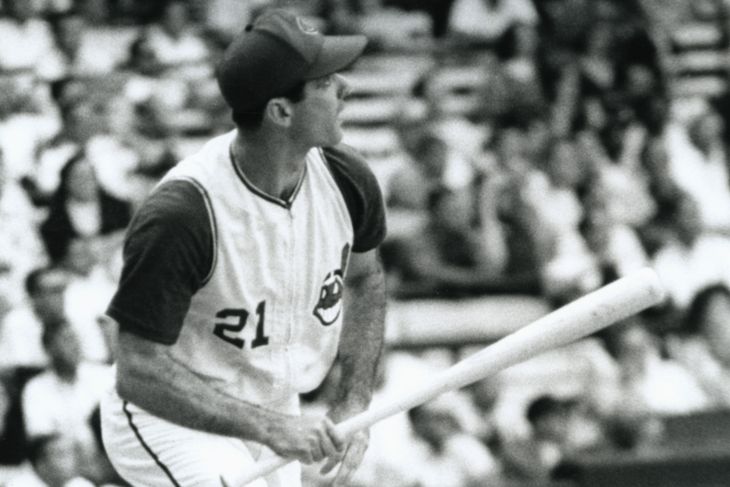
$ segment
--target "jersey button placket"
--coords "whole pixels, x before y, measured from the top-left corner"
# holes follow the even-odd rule
[[[286,267],[286,302],[288,303],[286,321],[286,338],[285,355],[284,359],[285,363],[285,376],[284,381],[290,389],[292,378],[292,368],[291,343],[294,338],[294,331],[296,312],[296,292],[297,288],[296,283],[296,237],[295,212],[291,204],[287,209],[287,216],[286,220],[287,230],[287,242],[288,264]]]

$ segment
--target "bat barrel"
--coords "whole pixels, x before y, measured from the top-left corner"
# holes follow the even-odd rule
[[[650,269],[643,269],[613,282],[558,309],[501,339],[488,347],[461,361],[439,374],[430,382],[409,394],[391,401],[378,408],[371,409],[338,424],[339,431],[347,436],[396,413],[407,410],[429,401],[446,392],[460,388],[489,376],[548,350],[562,346],[589,335],[661,302],[665,296],[665,292],[655,272]]]

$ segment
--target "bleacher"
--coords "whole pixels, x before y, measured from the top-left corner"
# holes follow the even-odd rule
[[[460,45],[448,39],[404,48],[370,50],[344,74],[352,90],[343,113],[344,141],[364,155],[384,189],[393,174],[411,162],[404,132],[405,125],[426,125],[433,114],[467,120],[482,117],[485,92],[497,63],[493,47]],[[730,485],[730,416],[726,410],[661,417],[664,432],[661,441],[641,448],[595,452],[570,458],[566,479],[504,482],[501,487],[574,487],[625,486],[718,487]],[[386,353],[409,353],[416,357],[443,352],[453,361],[493,342],[548,313],[556,304],[549,296],[503,292],[450,300],[436,296],[400,299],[390,295],[386,328]],[[671,2],[677,10],[655,26],[665,43],[663,64],[672,100],[705,99],[727,93],[730,62],[727,15],[697,15],[680,2]],[[501,373],[497,379],[507,397],[501,411],[507,427],[521,434],[530,434],[522,409],[539,393],[553,393],[567,397],[582,394],[595,378],[595,353],[598,341],[592,339],[538,357]],[[214,131],[231,128],[199,106],[185,106],[168,115],[165,140],[177,157],[196,151]],[[120,66],[127,60],[130,47],[140,33],[136,25],[112,24],[90,28],[90,43]],[[86,88],[109,100],[120,92],[127,76],[122,73],[88,77]],[[423,220],[397,215],[390,220],[391,236],[406,234],[419,227]],[[500,130],[499,123],[484,129],[484,140]],[[552,114],[540,114],[548,120]]]

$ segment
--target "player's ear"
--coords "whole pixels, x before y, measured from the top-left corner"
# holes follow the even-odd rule
[[[287,99],[282,97],[280,98],[274,98],[269,101],[266,107],[266,116],[275,124],[283,127],[287,127],[291,124],[292,114],[292,109],[291,102]]]

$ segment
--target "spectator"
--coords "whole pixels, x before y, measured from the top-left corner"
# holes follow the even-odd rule
[[[596,259],[603,277],[602,281],[603,285],[616,278],[625,276],[634,271],[649,264],[649,258],[637,233],[632,227],[614,217],[611,213],[609,198],[598,184],[590,190],[585,202],[586,215],[581,225],[581,231],[588,247]]]
[[[486,447],[475,438],[462,432],[457,421],[451,412],[447,401],[436,400],[431,403],[411,409],[407,414],[417,440],[413,445],[415,459],[412,468],[420,486],[425,487],[435,486],[444,487],[474,487],[484,485],[499,478],[501,467]]]
[[[98,183],[94,168],[84,153],[80,152],[73,156],[62,169],[58,188],[53,196],[48,216],[41,225],[40,229],[47,252],[52,262],[58,263],[67,253],[70,242],[76,237],[99,237],[123,230],[131,219],[131,209],[129,204],[110,195]]]
[[[36,438],[29,449],[29,459],[32,469],[8,481],[7,487],[94,487],[91,482],[79,476],[80,462],[72,443],[68,438],[61,435],[51,434]]]
[[[30,300],[29,304],[16,307],[4,317],[0,331],[0,369],[11,369],[22,367],[39,369],[45,367],[48,362],[47,357],[41,343],[42,328],[48,323],[55,322],[64,318],[64,293],[67,282],[67,275],[61,270],[49,268],[36,268],[28,274],[25,280],[25,291]]]
[[[530,436],[524,439],[517,439],[506,442],[503,449],[503,457],[506,477],[519,481],[547,481],[559,476],[559,468],[564,461],[576,453],[600,446],[604,440],[603,434],[597,422],[585,415],[580,406],[580,402],[575,400],[559,399],[548,394],[537,397],[530,402],[525,412],[531,430]]]
[[[584,215],[584,209],[578,197],[578,191],[587,179],[587,173],[576,149],[575,141],[567,138],[553,140],[547,156],[546,180],[540,184],[539,189],[533,191],[532,202],[539,217],[549,229],[554,246],[543,272],[544,290],[559,302],[570,300],[596,288],[602,282],[597,263],[579,231],[579,225]]]
[[[55,136],[37,147],[36,154],[36,165],[34,173],[24,180],[24,184],[36,204],[46,206],[59,187],[61,170],[75,154],[83,150],[94,135],[98,134],[102,125],[102,120],[97,106],[88,95],[88,87],[81,81],[72,78],[55,82],[53,86],[59,109],[61,120],[61,129]]]
[[[534,25],[538,22],[538,15],[531,0],[456,0],[452,8],[449,19],[449,30],[451,35],[461,38],[469,42],[482,43],[494,43],[513,26],[520,23]]]
[[[84,334],[85,347],[97,351],[94,355],[104,362],[110,359],[114,348],[112,323],[105,315],[106,307],[114,293],[115,285],[121,265],[121,234],[107,242],[96,239],[79,237],[72,240],[69,246],[67,254],[63,260],[63,267],[69,271],[69,281],[64,298],[65,314],[69,321],[89,331]]]
[[[727,258],[730,253],[730,239],[722,236],[702,234],[702,222],[698,206],[694,199],[680,192],[676,199],[660,203],[663,211],[657,218],[663,227],[666,238],[652,259],[652,264],[667,289],[672,305],[681,310],[686,308],[699,290],[713,283],[730,283],[730,263]]]
[[[51,53],[53,44],[51,31],[46,21],[38,17],[33,2],[26,0],[5,0],[2,5],[6,16],[0,18],[0,65],[0,71],[25,71],[33,74],[44,58]]]
[[[495,188],[478,189],[477,195],[484,198],[475,210],[473,200],[475,193],[464,191],[458,193],[443,189],[435,189],[429,199],[429,216],[422,230],[413,236],[402,240],[398,258],[401,282],[400,291],[407,296],[422,294],[441,297],[456,296],[473,296],[498,289],[501,283],[502,271],[506,262],[506,247],[501,225],[496,216],[497,205],[495,199],[498,194]]]
[[[407,148],[410,155],[405,164],[391,175],[385,193],[391,224],[390,236],[408,235],[418,231],[420,225],[427,217],[429,195],[437,188],[444,187],[460,193],[471,184],[474,172],[468,161],[459,153],[450,148],[441,137],[428,130],[414,137],[414,142]]]
[[[241,28],[241,26],[251,23],[261,8],[269,4],[271,0],[251,0],[247,2],[241,2],[237,0],[212,0],[207,2],[206,24],[228,36],[234,36]],[[335,2],[336,6],[343,2]]]
[[[507,92],[507,104],[504,115],[511,118],[524,125],[528,125],[532,122],[543,117],[549,108],[544,90],[544,84],[538,58],[539,34],[536,26],[525,23],[518,23],[511,26],[502,37],[497,47],[497,51],[502,61],[502,72],[504,88]],[[489,99],[484,101],[489,104]]]
[[[126,131],[147,134],[147,144],[141,144],[140,149],[176,133],[194,130],[199,131],[210,130],[208,117],[216,115],[216,110],[220,111],[219,99],[211,95],[218,89],[213,78],[203,78],[192,81],[167,73],[165,67],[158,62],[150,37],[143,36],[136,39],[130,46],[127,58],[120,68],[125,75],[121,98],[134,109],[133,126]],[[229,115],[225,109],[227,119]]]
[[[448,145],[451,151],[467,159],[470,164],[478,163],[483,154],[484,146],[488,138],[490,117],[497,113],[505,103],[503,81],[500,76],[501,70],[495,55],[490,52],[481,52],[472,57],[469,63],[476,69],[472,80],[461,85],[458,65],[454,74],[448,57],[435,59],[435,65],[422,76],[412,89],[413,96],[422,101],[425,112],[418,122],[419,126],[439,137]],[[460,108],[458,100],[454,108],[452,101],[461,94],[470,94],[475,101]],[[407,150],[411,150],[412,146],[404,136],[403,145]]]
[[[0,72],[0,148],[2,149],[6,175],[10,179],[17,181],[33,172],[35,150],[39,143],[53,136],[59,129],[59,121],[54,109],[50,109],[52,102],[46,100],[46,85],[37,81],[34,75],[26,75]]]
[[[649,333],[641,321],[635,319],[613,330],[607,343],[609,351],[615,359],[620,372],[621,380],[616,392],[614,412],[618,417],[631,418],[649,417],[664,414],[687,414],[707,408],[710,404],[709,398],[698,382],[683,365],[675,360],[662,357],[658,339]]]
[[[31,269],[44,261],[44,252],[36,226],[39,216],[18,183],[7,176],[2,152],[0,148],[0,222],[2,222],[2,232],[0,236],[0,319],[12,307],[19,305],[24,297],[22,291],[22,282],[25,276]]]
[[[634,226],[642,225],[650,219],[656,210],[656,205],[651,196],[649,178],[641,164],[641,154],[648,139],[646,130],[635,121],[626,126],[614,126],[607,132],[612,132],[611,137],[616,139],[607,144],[615,146],[609,151],[606,147],[606,142],[601,142],[599,134],[594,131],[582,131],[579,135],[578,140],[583,159],[589,162],[590,172],[592,173],[591,190],[602,195],[611,218],[618,223]]]
[[[332,29],[336,32],[344,34],[357,32],[368,36],[370,48],[376,50],[386,50],[396,49],[417,50],[432,46],[433,21],[429,15],[421,11],[402,9],[396,4],[382,0],[357,0],[353,2],[330,2],[328,15]]]
[[[692,117],[688,124],[685,137],[677,126],[669,140],[669,167],[673,180],[697,202],[703,229],[710,231],[719,231],[726,234],[730,233],[730,177],[728,173],[728,161],[725,142],[722,136],[724,129],[722,119],[713,110],[708,110]]]
[[[667,338],[667,348],[671,357],[681,363],[692,373],[716,406],[724,408],[730,406],[730,290],[725,284],[709,285],[696,294],[689,306],[681,327],[677,333]]]
[[[148,40],[150,48],[161,69],[186,79],[198,79],[211,76],[211,71],[208,61],[209,51],[204,41],[191,22],[187,3],[182,0],[166,0],[159,23],[153,25],[142,35]]]
[[[501,181],[499,194],[497,214],[503,225],[508,250],[508,259],[504,274],[516,283],[515,292],[530,294],[541,293],[543,289],[542,275],[554,248],[554,237],[549,226],[542,220],[539,210],[539,200],[542,196],[546,182],[544,174],[535,167],[535,155],[542,150],[540,137],[536,136],[528,142],[527,134],[532,132],[517,126],[503,126],[495,133],[491,143],[494,160],[494,172]]]
[[[50,25],[53,33],[54,47],[50,56],[44,58],[39,69],[42,78],[52,81],[77,76],[103,75],[112,72],[113,66],[113,58],[93,44],[93,40],[89,36],[86,20],[79,12],[69,10],[60,13],[56,13],[50,16]]]
[[[26,432],[31,441],[50,435],[57,435],[71,440],[72,451],[76,451],[79,456],[79,466],[84,475],[91,479],[99,477],[100,458],[104,455],[95,439],[90,420],[92,414],[99,404],[102,395],[112,385],[112,372],[109,367],[84,362],[81,353],[80,343],[75,331],[69,324],[62,320],[48,325],[43,332],[42,338],[43,346],[50,359],[49,369],[33,378],[27,383],[22,393],[22,403]]]
[[[473,407],[473,415],[477,420],[470,432],[492,451],[496,453],[500,451],[502,445],[501,444],[494,416],[494,408],[497,402],[500,392],[498,382],[490,377],[479,381],[467,386],[466,391],[470,399],[470,403]]]
[[[145,103],[150,104],[153,111],[149,114],[161,119],[166,114],[160,113],[163,109],[172,112],[179,110],[185,105],[188,94],[186,81],[177,78],[164,76],[165,68],[158,60],[151,41],[149,37],[143,36],[136,39],[130,46],[127,59],[120,67],[128,76],[124,89],[124,96],[137,106]]]
[[[41,343],[41,336],[44,328],[50,323],[54,323],[60,320],[66,320],[66,302],[68,298],[66,294],[69,281],[69,275],[61,268],[39,267],[30,272],[25,279],[25,289],[31,303],[16,307],[7,314],[0,325],[0,370],[12,370],[20,368],[35,370],[45,367],[49,361]],[[110,350],[106,347],[106,343],[98,323],[84,320],[70,321],[82,343],[82,351],[85,359],[94,362],[106,362],[109,358]]]

